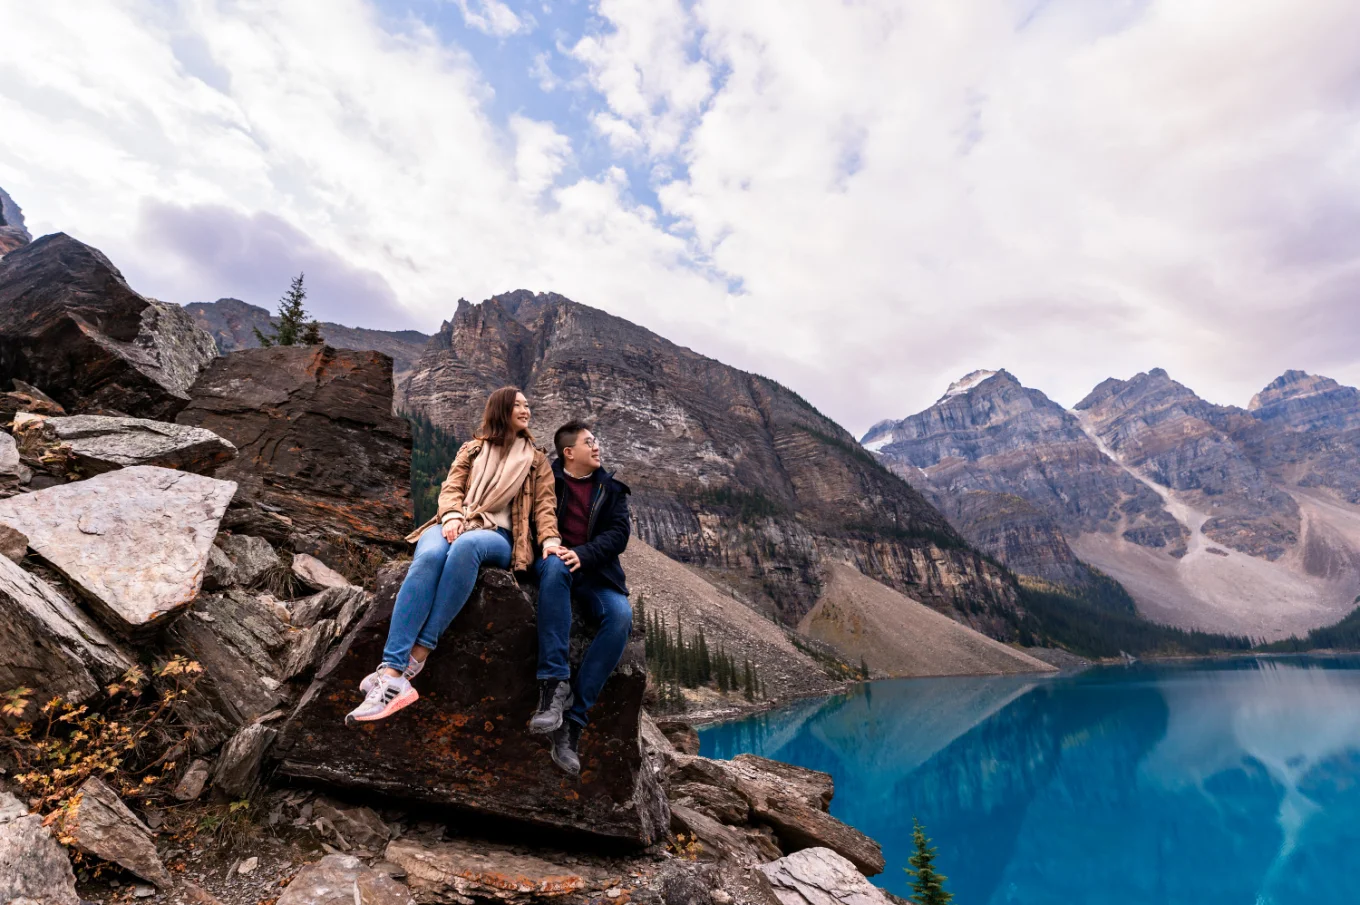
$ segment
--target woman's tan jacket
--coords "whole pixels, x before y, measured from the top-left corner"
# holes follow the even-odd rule
[[[556,516],[555,476],[544,452],[536,448],[530,471],[519,491],[511,501],[512,571],[527,570],[535,562],[535,547],[541,547],[546,541],[560,537]],[[462,510],[473,460],[482,450],[485,441],[474,439],[462,445],[441,488],[436,516],[407,536],[406,541],[414,543],[427,528],[440,522],[447,513]]]

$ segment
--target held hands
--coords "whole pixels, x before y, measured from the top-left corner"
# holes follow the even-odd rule
[[[557,555],[569,568],[571,572],[577,571],[580,567],[580,562],[579,555],[573,550],[564,546],[560,545],[545,551],[545,556],[549,554]]]
[[[464,523],[462,519],[452,519],[442,525],[442,534],[447,543],[453,543],[462,532]]]

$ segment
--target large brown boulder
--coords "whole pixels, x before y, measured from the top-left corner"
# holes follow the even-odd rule
[[[417,681],[420,700],[387,721],[354,729],[345,727],[343,716],[359,702],[358,683],[380,660],[395,597],[406,567],[397,563],[380,572],[375,602],[356,626],[339,642],[286,724],[275,752],[282,775],[441,805],[546,828],[646,845],[662,837],[670,821],[665,798],[639,746],[639,721],[646,678],[641,638],[634,638],[591,714],[592,722],[582,737],[580,780],[569,779],[551,761],[545,739],[528,734],[526,723],[536,704],[536,622],[534,602],[507,571],[484,569],[478,586]],[[574,630],[574,660],[583,647],[584,628]]]
[[[392,360],[381,353],[339,350],[324,346],[292,346],[242,350],[213,361],[192,389],[193,402],[175,419],[181,424],[206,428],[239,448],[239,457],[218,469],[217,476],[234,480],[242,486],[239,499],[284,517],[293,531],[399,545],[411,528],[410,477],[410,433],[407,421],[392,415]]]
[[[204,366],[216,356],[215,343],[180,307],[149,300],[132,290],[114,265],[101,252],[59,232],[13,250],[0,259],[0,382],[17,379],[36,385],[71,412],[115,413],[154,418],[170,418],[189,401],[188,390]]]

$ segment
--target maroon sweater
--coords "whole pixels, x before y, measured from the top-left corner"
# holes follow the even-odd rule
[[[577,479],[564,474],[566,491],[563,501],[563,511],[557,514],[562,543],[569,548],[574,548],[585,544],[588,540],[589,514],[595,482],[593,476],[583,479]]]

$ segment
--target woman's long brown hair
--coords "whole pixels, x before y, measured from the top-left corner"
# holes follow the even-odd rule
[[[516,436],[523,436],[532,444],[534,440],[532,435],[528,430],[516,431],[511,423],[516,396],[522,391],[513,386],[506,386],[496,390],[489,396],[485,407],[481,425],[475,435],[479,439],[496,446],[507,445],[513,441]]]

